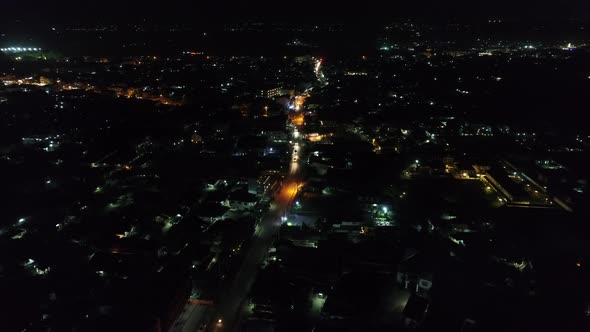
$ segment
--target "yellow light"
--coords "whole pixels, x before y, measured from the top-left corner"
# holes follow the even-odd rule
[[[323,138],[323,136],[316,133],[317,134],[312,134],[309,136],[309,140],[313,142],[318,142],[322,140]]]

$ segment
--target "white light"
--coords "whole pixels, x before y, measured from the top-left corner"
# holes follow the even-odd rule
[[[28,48],[28,51],[32,51],[32,48]]]
[[[20,223],[23,223],[27,220],[25,218],[21,218],[17,221]]]
[[[419,160],[415,160],[415,163],[418,164],[419,164]]]

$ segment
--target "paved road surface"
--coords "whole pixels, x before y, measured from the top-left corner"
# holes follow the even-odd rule
[[[177,320],[176,320],[175,324],[171,330],[173,332],[196,332],[199,326],[205,323],[207,310],[212,310],[211,306],[199,304],[188,303],[184,308],[183,312]]]
[[[289,174],[284,180],[281,189],[275,196],[273,206],[260,222],[240,268],[229,288],[222,292],[218,302],[215,315],[208,315],[214,308],[206,305],[188,303],[180,317],[176,321],[171,331],[176,332],[196,332],[200,324],[207,324],[207,331],[231,331],[235,324],[241,306],[246,298],[251,287],[256,278],[259,267],[262,262],[280,227],[281,217],[285,215],[292,204],[298,191],[299,166],[300,142],[299,138],[292,143],[295,148],[292,148],[293,154]],[[219,319],[223,320],[221,324],[217,323]]]
[[[299,158],[300,151],[299,146],[301,141],[300,138],[294,138],[293,145],[298,147],[293,150],[292,160],[289,174],[284,180],[280,191],[275,196],[274,205],[261,221],[242,264],[230,288],[225,291],[220,298],[218,309],[218,314],[214,321],[221,319],[223,324],[216,324],[212,330],[217,332],[234,330],[237,316],[241,305],[246,298],[251,287],[256,278],[259,267],[263,260],[274,238],[280,227],[281,221],[281,217],[284,216],[292,204],[298,191],[300,173]]]
[[[247,297],[250,289],[257,275],[260,266],[281,225],[281,217],[285,216],[292,204],[297,194],[301,177],[301,150],[303,141],[298,130],[294,129],[292,133],[290,164],[289,172],[280,190],[274,197],[274,204],[267,214],[261,220],[239,270],[230,286],[222,292],[216,304],[215,313],[210,315],[212,307],[198,304],[187,304],[182,315],[176,321],[177,326],[170,330],[176,332],[195,332],[201,324],[207,323],[207,331],[232,331],[238,328],[237,323],[240,313],[240,308]],[[321,61],[316,66],[316,74],[321,82],[321,69]],[[302,109],[305,98],[297,97],[298,109]]]

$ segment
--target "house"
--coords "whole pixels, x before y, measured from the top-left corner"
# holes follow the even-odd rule
[[[413,291],[419,296],[427,298],[432,287],[433,281],[430,263],[425,257],[425,255],[414,249],[407,249],[404,254],[402,260],[399,264],[396,278],[399,285],[403,288]]]
[[[228,207],[223,206],[219,204],[209,202],[202,205],[195,211],[196,216],[202,220],[206,222],[212,223],[218,220],[223,218],[224,214],[229,210]]]
[[[430,304],[430,300],[416,295],[417,294],[412,294],[408,300],[403,312],[403,321],[405,326],[412,328],[417,328],[421,326],[425,319]]]
[[[246,191],[238,191],[230,194],[228,198],[222,203],[224,206],[228,207],[233,210],[249,210],[253,208],[256,204],[258,200],[257,196]]]
[[[454,176],[460,178],[477,178],[477,174],[476,170],[473,166],[473,161],[462,160],[457,163],[454,174]]]

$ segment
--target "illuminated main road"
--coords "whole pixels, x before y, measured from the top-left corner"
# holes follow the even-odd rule
[[[216,304],[215,315],[211,316],[207,313],[211,307],[202,305],[187,304],[182,315],[176,320],[178,324],[171,330],[175,332],[197,331],[201,325],[206,324],[206,331],[233,331],[239,329],[239,317],[241,308],[257,275],[258,269],[265,257],[281,224],[281,217],[285,216],[293,203],[296,196],[302,180],[301,167],[303,140],[297,128],[292,129],[290,165],[289,171],[283,182],[280,190],[275,194],[272,206],[259,223],[250,245],[245,254],[241,267],[227,288],[222,291]],[[304,125],[303,105],[309,94],[296,97],[296,112],[290,118],[295,127],[300,127]],[[320,83],[327,84],[320,69],[322,60],[316,61],[315,73]]]
[[[196,304],[188,303],[184,308],[182,314],[177,319],[174,325],[171,330],[173,332],[195,332],[202,323],[203,325],[206,316],[206,312],[211,309],[209,306],[201,304]]]
[[[242,265],[229,286],[220,295],[216,307],[216,315],[207,314],[214,310],[209,305],[187,303],[182,313],[173,326],[171,332],[196,332],[202,324],[207,326],[207,331],[230,331],[235,330],[239,327],[237,323],[240,309],[243,302],[247,297],[252,284],[256,277],[258,270],[272,242],[280,227],[281,217],[285,215],[292,204],[297,194],[301,177],[300,170],[301,139],[296,128],[292,133],[290,164],[288,175],[284,179],[280,190],[275,194],[272,206],[260,222],[254,234],[251,244],[244,257]]]
[[[292,133],[291,149],[292,153],[289,172],[283,181],[280,191],[275,195],[273,204],[269,211],[261,220],[239,270],[230,286],[224,290],[219,298],[217,309],[217,315],[212,322],[211,331],[230,331],[238,329],[237,320],[241,306],[246,299],[257,274],[259,268],[281,225],[281,217],[285,215],[295,199],[301,178],[300,169],[300,147],[301,139],[296,129]]]

